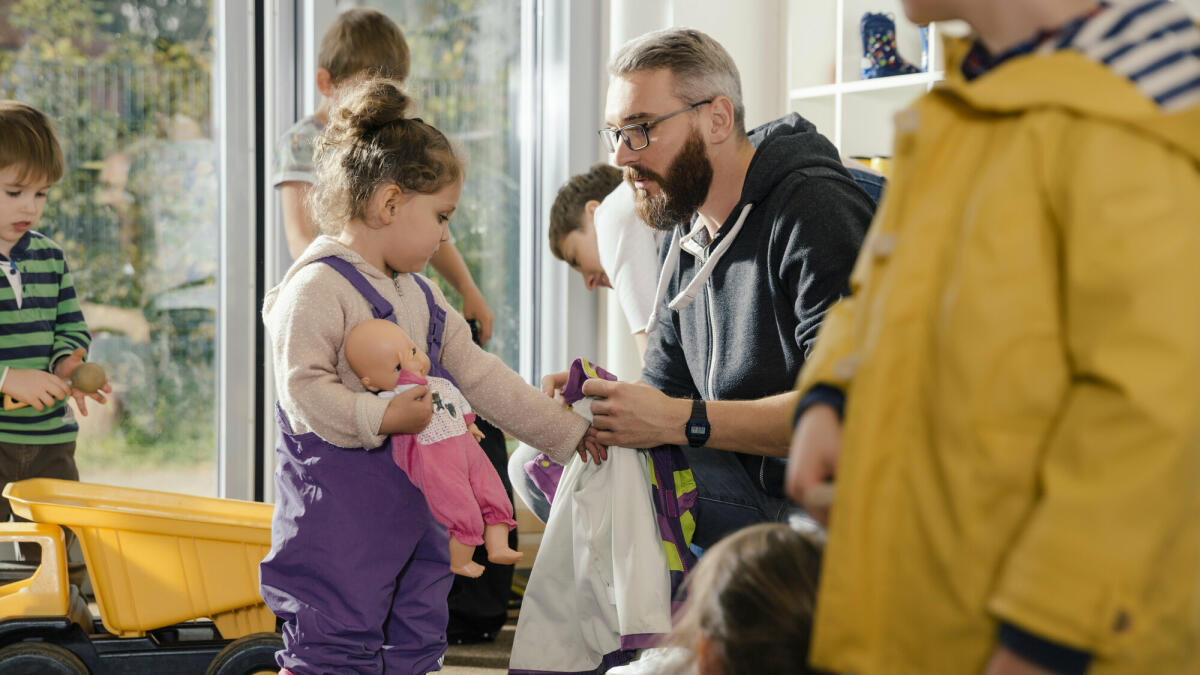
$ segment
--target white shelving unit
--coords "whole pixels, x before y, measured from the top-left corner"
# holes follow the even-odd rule
[[[799,113],[817,126],[845,155],[859,157],[891,156],[893,115],[943,78],[941,49],[936,25],[929,26],[927,33],[928,50],[924,49],[919,28],[905,19],[900,0],[787,0],[787,75],[788,109]],[[927,64],[926,72],[872,79],[861,79],[862,46],[859,23],[865,12],[889,12],[896,22],[898,54],[917,67]]]

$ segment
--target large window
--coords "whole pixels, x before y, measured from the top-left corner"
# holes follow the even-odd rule
[[[81,418],[77,457],[82,480],[215,495],[217,447],[217,339],[221,226],[219,129],[215,129],[215,18],[212,0],[0,0],[0,96],[33,104],[55,118],[67,158],[67,174],[52,191],[40,229],[64,248],[93,338],[90,360],[105,366],[115,392],[108,406],[89,405],[89,417]]]
[[[520,291],[520,152],[517,117],[521,92],[521,0],[376,0],[364,3],[384,11],[402,27],[411,50],[412,64],[408,87],[417,102],[419,114],[448,135],[463,150],[467,161],[466,180],[460,203],[450,226],[455,242],[496,317],[493,337],[486,347],[515,369],[519,361]],[[460,300],[449,285],[438,279],[443,290],[457,307]]]

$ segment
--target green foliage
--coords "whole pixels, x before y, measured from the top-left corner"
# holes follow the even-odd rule
[[[417,99],[422,117],[439,128],[457,144],[467,164],[463,194],[451,226],[456,245],[497,319],[488,349],[513,367],[519,361],[519,261],[520,171],[517,135],[520,83],[520,24],[521,8],[519,0],[392,0],[374,3],[400,23],[410,47],[412,64],[409,88]],[[448,284],[436,279],[452,303],[460,300]]]

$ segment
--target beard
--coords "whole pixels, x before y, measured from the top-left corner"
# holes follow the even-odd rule
[[[668,168],[665,178],[644,168],[630,167],[625,168],[625,178],[631,183],[636,180],[651,180],[658,184],[659,190],[657,194],[651,195],[647,190],[635,188],[635,206],[638,214],[646,224],[657,230],[670,231],[678,224],[689,221],[707,197],[713,179],[713,167],[706,154],[703,139],[698,130],[694,130]]]

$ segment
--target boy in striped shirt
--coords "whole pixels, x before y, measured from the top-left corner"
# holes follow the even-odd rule
[[[0,267],[5,281],[0,282],[0,392],[30,405],[13,410],[0,410],[0,486],[8,482],[37,477],[78,480],[74,457],[77,426],[64,399],[73,396],[81,413],[86,415],[86,397],[104,404],[110,385],[91,395],[72,388],[67,379],[85,359],[90,338],[62,249],[47,237],[33,231],[45,207],[47,191],[64,173],[64,156],[48,117],[33,107],[13,101],[0,101]],[[7,500],[0,500],[0,521],[8,521],[11,511]]]

